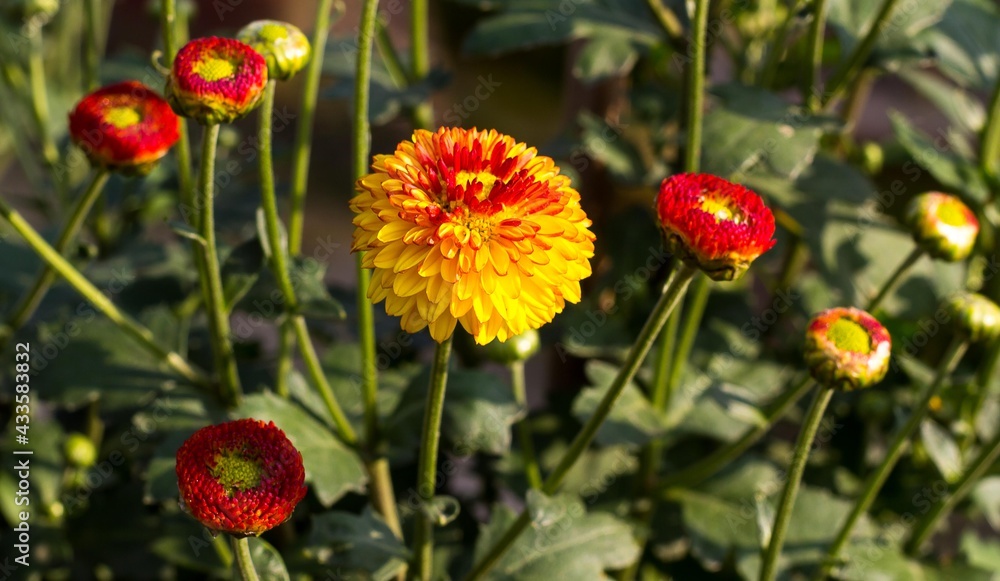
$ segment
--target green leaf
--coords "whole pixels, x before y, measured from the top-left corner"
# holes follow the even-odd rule
[[[922,41],[935,55],[937,62],[936,69],[962,85],[974,87],[983,90],[989,90],[1000,76],[1000,37],[995,33],[1000,27],[1000,7],[991,0],[955,0],[948,7],[940,22],[922,36]]]
[[[995,530],[1000,530],[1000,476],[985,477],[975,485],[971,494],[971,498],[973,502],[983,513],[990,525]]]
[[[367,476],[362,462],[355,452],[346,447],[329,429],[299,406],[272,393],[268,392],[245,397],[244,402],[233,416],[237,418],[250,417],[266,421],[273,421],[288,437],[302,455],[306,474],[306,480],[324,506],[330,506],[348,492],[364,492]]]
[[[331,296],[324,280],[326,266],[313,258],[305,257],[292,257],[289,263],[289,272],[294,292],[299,303],[299,314],[312,318],[340,320],[346,318],[346,312],[340,302]],[[251,313],[247,320],[233,326],[233,332],[240,336],[248,336],[252,330],[243,327],[250,324],[253,314],[268,319],[277,318],[287,313],[284,296],[272,273],[265,269],[257,282],[237,305],[238,309]]]
[[[214,539],[208,530],[189,515],[181,513],[167,515],[161,520],[158,532],[150,547],[153,553],[169,563],[188,569],[223,577],[228,570],[215,545],[221,543],[232,559],[228,534]]]
[[[248,538],[252,563],[260,578],[272,581],[290,581],[289,574],[281,555],[274,547],[259,537]],[[235,564],[231,577],[233,581],[242,581],[243,578]]]
[[[986,117],[985,109],[982,102],[969,92],[944,79],[934,72],[921,69],[905,69],[899,72],[900,77],[916,89],[946,115],[953,125],[968,133],[979,133],[984,125]]]
[[[528,507],[533,523],[515,542],[485,578],[494,580],[507,579],[524,581],[560,579],[589,580],[603,580],[607,578],[605,571],[623,569],[639,558],[639,548],[634,540],[629,526],[607,513],[588,514],[580,501],[568,495],[547,497],[533,490],[528,492]],[[516,515],[507,507],[498,504],[494,509],[490,522],[481,532],[476,544],[475,559],[481,558],[515,519]]]
[[[921,2],[909,4],[897,3],[893,11],[879,29],[878,37],[870,64],[880,64],[884,67],[889,67],[901,54],[905,56],[917,56],[921,54],[924,44],[917,41],[918,35],[941,20],[952,0],[941,0],[934,2]],[[865,0],[833,0],[830,4],[828,16],[829,25],[835,32],[840,42],[841,65],[861,41],[861,35],[866,34],[882,4]]]
[[[442,435],[456,453],[463,456],[478,452],[500,455],[509,452],[511,441],[511,426],[526,413],[515,401],[510,387],[495,374],[476,370],[451,370],[449,374],[442,423]],[[429,380],[429,371],[426,367],[423,372],[415,376],[403,394],[396,408],[384,427],[384,432],[394,448],[412,450],[416,443],[413,435],[421,433],[421,422],[426,404],[426,393]]]
[[[356,575],[381,581],[393,578],[410,558],[410,553],[401,540],[394,535],[380,515],[374,513],[367,505],[361,515],[337,511],[319,514],[312,516],[312,525],[305,548],[306,555],[325,566],[334,568],[343,574]]]
[[[820,136],[835,124],[831,119],[811,116],[794,106],[789,106],[785,99],[775,94],[758,88],[729,84],[712,89],[718,101],[706,117],[704,125],[704,141],[711,145],[703,150],[703,171],[725,176],[745,174],[759,164],[775,175],[794,179],[810,165],[818,149]]]
[[[599,428],[596,438],[601,446],[627,445],[641,446],[662,435],[666,431],[667,425],[664,416],[652,408],[649,401],[634,382],[629,382],[607,419]],[[574,402],[572,412],[581,423],[586,422],[593,414],[602,398],[607,392],[619,371],[619,367],[595,360],[587,362],[586,373],[591,387],[584,388]]]
[[[953,436],[946,430],[930,419],[925,419],[920,425],[921,439],[929,456],[944,478],[950,483],[956,482],[961,475],[963,466],[961,452]]]
[[[169,224],[170,229],[179,236],[196,242],[202,246],[207,246],[207,242],[195,228],[187,222],[181,221],[171,221]]]
[[[966,556],[970,565],[981,568],[985,571],[991,571],[995,572],[1000,571],[1000,543],[995,540],[985,540],[981,539],[973,532],[969,531],[962,535],[961,540],[961,550]]]
[[[221,276],[226,307],[229,312],[252,288],[260,276],[261,270],[265,263],[265,257],[260,238],[254,237],[240,244],[230,252],[221,268]]]
[[[626,75],[633,67],[639,56],[627,34],[618,34],[608,33],[592,37],[584,46],[573,65],[573,73],[577,78],[589,82],[594,82],[605,78]]]
[[[936,179],[955,193],[982,203],[990,197],[990,189],[977,164],[970,158],[956,153],[956,142],[949,136],[939,136],[933,140],[915,128],[907,117],[896,111],[890,111],[889,116],[897,137],[902,145],[920,166],[925,168]]]

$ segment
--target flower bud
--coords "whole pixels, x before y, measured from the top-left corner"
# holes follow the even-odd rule
[[[63,448],[64,456],[68,464],[77,468],[87,468],[93,465],[97,458],[97,451],[91,440],[86,436],[80,433],[72,433],[67,437]]]
[[[853,390],[869,387],[881,381],[888,371],[891,349],[891,340],[888,332],[876,319],[866,312],[855,308],[834,308],[822,312],[814,317],[806,332],[805,360],[810,373],[815,380],[822,385],[842,390]]]
[[[509,338],[505,341],[494,340],[482,347],[488,359],[497,363],[506,364],[527,360],[537,353],[540,347],[540,336],[537,330],[531,329],[519,335]]]
[[[167,100],[178,114],[195,120],[202,125],[212,125],[232,122],[246,115],[260,104],[268,78],[267,63],[263,57],[248,45],[237,40],[217,37],[207,37],[193,40],[180,49],[173,63],[166,87]]]
[[[148,173],[179,139],[179,120],[167,102],[150,88],[137,81],[127,81],[104,87],[85,96],[69,115],[69,132],[71,140],[80,147],[93,165],[131,175]]]
[[[916,196],[909,204],[906,211],[906,220],[911,229],[913,237],[918,246],[934,258],[952,262],[963,260],[971,253],[979,230],[979,223],[974,213],[958,197],[938,192],[930,192]]]
[[[734,280],[741,277],[757,257],[773,247],[775,226],[773,215],[758,195],[746,188],[709,174],[679,174],[663,180],[656,201],[656,209],[668,250],[690,266],[699,268],[714,280]]]
[[[266,59],[269,78],[280,80],[289,80],[308,63],[311,53],[309,41],[300,29],[291,24],[274,20],[257,20],[243,27],[236,35],[239,40],[251,46]]]
[[[957,331],[965,335],[970,342],[990,341],[1000,336],[1000,308],[992,301],[981,294],[965,292],[961,292],[953,295],[946,300],[943,305],[946,312],[950,316]]]

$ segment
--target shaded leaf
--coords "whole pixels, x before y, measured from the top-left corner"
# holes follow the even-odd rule
[[[948,431],[941,427],[934,420],[926,419],[920,425],[921,439],[928,454],[946,481],[953,483],[961,476],[963,463],[960,450],[953,436]]]
[[[373,512],[369,506],[359,515],[336,511],[314,515],[305,550],[306,554],[325,566],[334,568],[341,574],[356,575],[377,580],[387,580],[394,577],[410,558],[410,552],[392,532],[381,517]]]
[[[650,402],[634,382],[630,382],[625,388],[608,417],[599,428],[596,439],[601,446],[628,445],[641,446],[662,435],[666,430],[667,426],[665,418],[653,408]],[[586,422],[592,415],[607,392],[619,371],[618,367],[596,360],[592,360],[587,362],[586,371],[591,387],[584,388],[574,402],[572,411],[575,417],[582,423]]]

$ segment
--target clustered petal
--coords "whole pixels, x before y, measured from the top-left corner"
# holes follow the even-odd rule
[[[753,260],[774,246],[775,224],[773,215],[757,194],[746,188],[710,174],[679,174],[663,180],[656,201],[656,207],[660,225],[664,232],[668,249],[686,263],[702,270],[714,280],[734,280],[742,276]]]
[[[981,294],[968,292],[958,292],[946,299],[943,304],[946,313],[950,316],[957,331],[967,337],[972,343],[990,341],[1000,336],[1000,306]]]
[[[868,387],[882,381],[888,370],[891,352],[891,341],[889,333],[881,323],[868,313],[860,309],[838,307],[821,312],[813,318],[806,332],[805,360],[811,375],[819,384],[844,390],[850,390]]]
[[[266,60],[249,45],[234,39],[215,37],[206,37],[193,40],[178,51],[168,78],[166,92],[168,100],[178,114],[194,119],[204,125],[229,123],[246,115],[260,103],[268,77]]]
[[[240,536],[256,536],[286,521],[306,492],[301,454],[274,423],[251,419],[243,419],[202,428],[185,441],[177,453],[176,471],[180,493],[185,509],[208,529]]]
[[[131,174],[148,173],[179,139],[179,120],[167,102],[150,88],[137,81],[126,81],[101,88],[85,96],[69,114],[69,132],[71,140],[84,151],[91,163],[96,166]]]
[[[589,229],[591,224],[580,204],[580,196],[550,158],[494,130],[443,128],[434,133],[418,129],[410,140],[400,142],[394,154],[375,156],[372,173],[357,182],[358,195],[350,201],[355,213],[353,251],[365,251],[363,265],[373,270],[368,296],[375,302],[384,301],[388,314],[401,317],[402,328],[411,334],[429,326],[431,336],[440,343],[451,336],[458,322],[481,344],[507,339],[551,321],[567,302],[578,302],[581,297],[580,281],[590,275],[594,236]]]
[[[257,20],[243,27],[236,36],[239,40],[249,45],[266,59],[269,78],[280,80],[289,80],[308,63],[311,53],[309,41],[299,28],[289,23],[273,20]]]
[[[906,219],[910,226],[914,239],[919,246],[932,257],[948,261],[959,261],[965,259],[972,252],[979,230],[979,223],[973,211],[957,197],[939,192],[928,192],[915,197],[907,207]]]

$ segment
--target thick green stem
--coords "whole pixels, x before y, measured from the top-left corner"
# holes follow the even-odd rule
[[[310,381],[318,390],[342,439],[349,444],[356,444],[357,436],[336,399],[323,371],[322,367],[311,341],[305,319],[301,316],[292,316],[292,325]]]
[[[534,448],[532,435],[527,416],[528,408],[526,394],[524,361],[515,361],[509,365],[511,376],[511,385],[515,400],[520,407],[525,410],[525,419],[519,422],[517,428],[526,477],[530,488],[540,489],[542,485],[542,476]]]
[[[647,4],[661,26],[667,34],[668,38],[676,45],[683,41],[684,31],[682,24],[672,9],[664,4],[662,0],[647,0]]]
[[[814,386],[809,375],[804,375],[794,384],[785,388],[779,397],[773,401],[763,415],[762,422],[750,429],[736,441],[730,443],[682,470],[667,475],[662,482],[660,488],[665,491],[671,488],[696,486],[719,471],[741,455],[769,431],[776,421],[784,415],[790,407],[800,399]]]
[[[679,384],[685,366],[691,351],[706,308],[708,298],[711,291],[711,280],[705,275],[695,276],[689,298],[689,303],[685,311],[685,319],[676,351],[673,355],[670,372],[664,395],[665,399],[662,403],[662,410],[669,409],[670,401],[674,392]]]
[[[982,132],[980,143],[980,166],[986,174],[994,179],[1000,178],[1000,129],[1000,78],[998,78],[990,102],[988,116]]]
[[[109,176],[109,172],[105,169],[95,169],[91,181],[83,194],[79,197],[54,246],[55,252],[64,255],[76,238],[88,214],[96,199],[100,196]],[[43,265],[42,269],[32,286],[19,304],[8,318],[4,332],[4,339],[8,338],[7,333],[13,334],[23,326],[31,317],[57,278],[57,274],[49,265]]]
[[[882,286],[876,295],[865,305],[865,310],[872,314],[878,308],[883,301],[896,286],[905,273],[924,255],[923,250],[917,246],[904,260]]]
[[[316,108],[318,90],[330,23],[330,12],[334,0],[318,0],[314,32],[311,40],[312,56],[305,73],[302,97],[292,156],[292,168],[290,192],[291,203],[288,234],[289,253],[296,257],[301,252],[304,222],[304,212],[308,178],[314,117]]]
[[[275,378],[275,391],[277,395],[286,399],[290,397],[290,389],[288,383],[288,377],[293,368],[292,355],[295,341],[294,336],[294,329],[290,321],[286,320],[281,325],[279,331],[279,342],[276,365]]]
[[[4,200],[0,197],[0,214],[42,259],[97,309],[127,334],[137,341],[143,348],[162,361],[181,376],[196,385],[205,386],[210,385],[210,380],[203,373],[192,366],[178,354],[157,344],[153,334],[150,330],[119,310],[109,299],[50,245],[43,238],[29,223]]]
[[[393,43],[390,35],[388,31],[381,21],[376,21],[376,29],[375,44],[388,73],[396,88],[401,89],[411,84],[411,80],[408,75],[402,63]]]
[[[816,393],[800,431],[796,444],[792,461],[790,465],[770,536],[761,566],[759,577],[762,581],[773,581],[777,573],[778,558],[781,552],[792,515],[794,505],[815,436],[822,421],[824,412],[834,393],[834,388],[824,386]]]
[[[64,177],[61,173],[59,153],[52,135],[47,88],[47,84],[45,76],[42,27],[32,27],[33,31],[29,33],[30,47],[28,61],[29,83],[30,82],[32,110],[42,147],[42,156],[57,190],[61,192],[64,184]]]
[[[855,79],[859,70],[863,67],[873,50],[883,28],[899,0],[884,0],[880,9],[864,37],[855,47],[848,57],[845,63],[831,78],[827,83],[824,90],[824,97],[821,102],[821,107],[825,108],[834,102],[850,81]]]
[[[429,9],[429,0],[411,0],[411,79],[415,82],[419,82],[427,76],[430,70],[428,17]],[[430,98],[420,102],[413,110],[413,123],[416,128],[428,129],[432,128],[434,121],[434,116]]]
[[[704,103],[705,70],[709,0],[697,0],[691,34],[692,62],[687,71],[687,119],[685,127],[687,134],[686,138],[684,168],[688,172],[698,172],[700,165],[703,128],[702,123]]]
[[[870,474],[852,510],[839,530],[837,535],[829,547],[825,558],[815,579],[820,580],[824,579],[838,559],[841,551],[849,539],[855,525],[860,517],[868,511],[895,465],[902,456],[912,435],[918,428],[927,411],[930,400],[937,395],[946,378],[954,371],[968,347],[968,342],[962,338],[955,338],[940,361],[934,379],[924,390],[905,424],[895,435],[880,465]]]
[[[424,414],[418,464],[417,491],[423,504],[417,515],[414,534],[413,547],[414,562],[413,573],[417,578],[426,581],[431,579],[433,546],[433,522],[430,504],[434,497],[437,486],[436,475],[441,422],[444,404],[452,337],[437,345],[432,367]]]
[[[85,0],[85,33],[84,52],[85,86],[87,91],[94,91],[99,85],[100,43],[100,36],[97,28],[100,17],[100,0]]]
[[[227,311],[221,278],[221,273],[216,244],[214,217],[214,171],[218,137],[220,129],[220,125],[209,125],[204,128],[203,135],[199,179],[199,209],[198,232],[203,241],[199,246],[207,278],[202,288],[208,292],[204,299],[217,372],[221,379],[221,397],[229,406],[236,407],[242,399],[242,392],[232,345]]]
[[[543,483],[542,493],[550,495],[557,491],[566,475],[587,449],[601,426],[608,416],[627,385],[632,380],[670,315],[679,302],[691,280],[699,272],[684,264],[673,271],[666,283],[662,294],[626,357],[617,375],[592,415],[583,426],[560,461]],[[485,575],[501,558],[530,524],[530,514],[525,510],[483,558],[474,565],[468,579],[478,579]]]
[[[818,112],[823,104],[818,83],[822,66],[828,0],[815,0],[813,7],[813,19],[810,25],[807,47],[810,53],[806,63],[806,73],[803,80],[802,94],[808,110],[812,112]]]
[[[243,581],[260,581],[252,560],[247,537],[232,537],[232,544],[236,559],[237,566]]]

